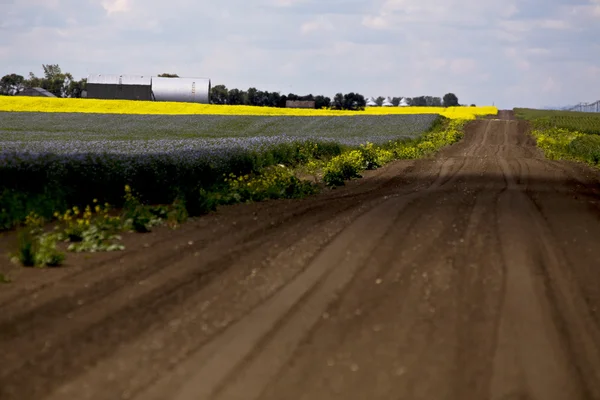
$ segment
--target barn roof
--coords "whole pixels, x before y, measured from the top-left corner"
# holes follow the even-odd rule
[[[40,87],[35,87],[31,88],[27,88],[22,91],[16,95],[22,96],[26,96],[33,91],[34,91],[45,97],[56,97],[54,94]]]
[[[87,84],[98,84],[131,85],[141,85],[150,86],[153,77],[149,76],[125,75],[100,74],[92,74],[88,76]]]
[[[50,97],[56,97],[54,94],[48,91],[47,90],[40,87],[35,87],[31,89],[34,90],[45,96]]]

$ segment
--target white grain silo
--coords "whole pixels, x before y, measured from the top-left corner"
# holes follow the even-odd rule
[[[181,102],[188,102],[210,104],[211,81],[207,78],[178,78],[156,77],[152,77],[152,92],[154,100],[158,101]]]

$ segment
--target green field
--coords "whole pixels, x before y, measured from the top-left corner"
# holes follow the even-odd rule
[[[566,111],[523,109],[515,109],[516,118],[529,120],[532,125],[532,134],[547,158],[559,160],[568,160],[582,162],[594,167],[600,166],[600,113],[589,113]]]
[[[543,110],[519,108],[514,108],[516,118],[524,119],[532,122],[533,126],[537,128],[546,128],[550,127],[561,128],[588,134],[600,134],[600,113],[587,113],[571,111]]]

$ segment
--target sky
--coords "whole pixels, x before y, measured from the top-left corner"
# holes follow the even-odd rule
[[[153,75],[167,72],[186,77],[208,77],[213,85],[224,84],[229,88],[269,90],[289,93],[333,96],[337,93],[357,92],[366,96],[412,97],[426,95],[442,97],[447,92],[456,93],[461,104],[495,105],[500,108],[562,106],[600,100],[600,0],[219,0],[0,0],[0,76],[11,73],[43,75],[42,64],[56,64],[79,80],[91,73]]]

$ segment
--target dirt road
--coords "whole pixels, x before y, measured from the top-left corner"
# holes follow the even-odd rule
[[[11,270],[14,283],[0,286],[0,400],[54,399],[219,400],[346,399],[555,400],[600,399],[600,174],[579,165],[545,160],[526,133],[527,125],[502,112],[499,120],[481,120],[470,123],[463,141],[442,151],[435,159],[396,162],[342,188],[302,201],[280,201],[231,207],[174,231],[164,230],[126,237],[127,252],[73,258],[63,270]]]

